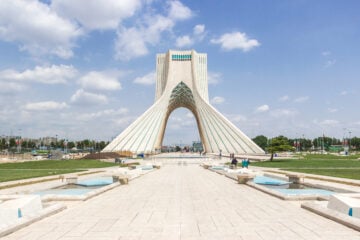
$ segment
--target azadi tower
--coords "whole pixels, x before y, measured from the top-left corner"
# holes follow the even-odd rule
[[[209,153],[262,154],[263,150],[213,107],[209,104],[207,70],[207,55],[193,51],[176,51],[170,50],[166,53],[157,55],[156,70],[156,86],[155,101],[153,105],[111,142],[103,150],[103,152],[109,152],[130,151],[134,153],[152,153],[160,151],[168,119],[171,113],[176,109],[182,107],[189,109],[194,115],[196,120],[201,140],[205,151]]]

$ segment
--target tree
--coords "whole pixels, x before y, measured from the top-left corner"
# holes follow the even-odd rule
[[[278,152],[287,151],[293,151],[294,149],[289,143],[289,141],[286,137],[282,136],[278,136],[278,137],[271,139],[271,141],[268,147],[267,146],[267,151],[271,153],[271,156],[270,161],[274,160],[273,159],[274,153]]]
[[[2,150],[6,148],[6,142],[5,138],[2,138],[0,142],[0,150]]]
[[[75,147],[75,143],[71,141],[69,141],[67,145],[68,148],[71,149]]]
[[[315,147],[318,148],[322,149],[323,150],[328,150],[329,148],[329,146],[331,146],[333,142],[339,142],[336,140],[334,141],[333,139],[333,138],[323,136],[321,137],[315,138],[313,141]]]
[[[264,135],[259,135],[252,139],[258,146],[264,150],[266,149],[268,142],[267,136],[266,138]]]
[[[350,142],[351,146],[355,148],[357,150],[359,150],[360,148],[360,138],[356,137],[352,137],[354,138],[351,138]]]

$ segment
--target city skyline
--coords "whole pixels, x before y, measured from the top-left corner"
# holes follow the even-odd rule
[[[262,134],[268,137],[282,135],[292,138],[304,137],[309,139],[324,135],[340,138],[360,135],[360,114],[356,107],[359,97],[360,49],[356,46],[360,39],[360,17],[356,11],[360,6],[358,1],[321,1],[298,0],[286,2],[244,1],[223,1],[220,6],[216,1],[189,1],[126,0],[88,1],[74,0],[70,1],[50,0],[38,1],[4,0],[0,6],[0,123],[0,135],[20,135],[28,137],[60,136],[65,139],[92,139],[109,141],[124,129],[147,109],[154,102],[156,54],[172,49],[186,50],[191,49],[208,54],[209,96],[211,103],[233,123],[251,138]],[[195,120],[191,112],[185,109],[177,109],[170,117],[165,134],[164,145],[200,140]]]

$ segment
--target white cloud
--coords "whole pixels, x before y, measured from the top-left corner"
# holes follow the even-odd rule
[[[194,116],[192,112],[188,112],[186,115],[187,118],[192,118],[190,119],[194,118]]]
[[[323,56],[327,56],[331,55],[331,52],[329,51],[324,51],[320,54]]]
[[[4,82],[0,81],[0,93],[11,93],[24,91],[26,88],[23,84],[12,82]]]
[[[198,42],[202,41],[205,35],[205,25],[196,25],[193,30],[193,36],[186,35],[178,37],[176,40],[176,47],[180,48],[185,47],[189,47]]]
[[[332,59],[330,60],[329,60],[326,62],[324,67],[327,68],[331,67],[332,66],[336,63],[336,59]]]
[[[222,74],[218,72],[210,72],[209,70],[208,75],[208,84],[211,85],[215,85],[221,82],[222,78]]]
[[[149,14],[145,13],[137,22],[136,26],[129,28],[120,28],[117,32],[117,38],[115,42],[115,59],[120,60],[128,60],[148,54],[149,50],[148,49],[149,45],[155,45],[159,43],[163,33],[167,31],[170,32],[175,25],[177,21],[188,19],[192,16],[191,10],[178,1],[171,1],[169,4],[167,16],[151,13]]]
[[[194,35],[202,35],[204,33],[205,29],[205,25],[201,24],[199,24],[195,26],[193,30]]]
[[[27,103],[24,108],[29,111],[45,111],[60,110],[68,107],[68,105],[64,102],[58,103],[60,102],[49,101],[45,101],[43,102],[39,102]]]
[[[81,86],[85,89],[98,90],[117,90],[121,89],[121,84],[117,79],[117,77],[112,75],[112,74],[101,72],[92,71],[88,73],[85,76],[81,77],[79,81]]]
[[[149,73],[144,76],[136,78],[133,82],[138,84],[145,85],[151,85],[155,84],[155,72],[151,72]]]
[[[325,120],[324,120],[318,123],[321,125],[335,126],[336,125],[340,123],[336,120],[329,119]]]
[[[299,97],[294,100],[294,102],[298,103],[302,103],[308,101],[309,99],[309,97],[307,96],[301,96],[303,97]]]
[[[68,18],[75,19],[83,26],[89,30],[100,29],[116,29],[118,25],[122,20],[133,16],[137,10],[141,7],[141,0],[105,0],[101,1],[95,0],[86,0],[86,4],[83,0],[52,0],[51,7],[59,13]]]
[[[123,28],[117,31],[117,38],[115,42],[115,59],[120,60],[128,60],[148,54],[148,45],[154,45],[159,42],[161,35],[164,31],[170,31],[174,25],[173,20],[160,15],[156,15],[154,16],[149,16],[145,17],[145,24],[144,26],[128,28],[129,29]]]
[[[52,54],[65,59],[73,56],[72,48],[76,39],[83,34],[80,28],[70,21],[66,19],[59,17],[55,12],[50,9],[49,5],[33,0],[26,1],[18,0],[2,0],[0,6],[0,39],[10,42],[15,42],[19,44],[21,50],[24,50],[35,56],[46,54]]]
[[[126,108],[121,108],[116,110],[112,109],[108,109],[92,113],[88,113],[78,114],[76,117],[76,119],[83,121],[89,121],[97,118],[110,117],[116,117],[124,115],[128,113],[128,109]]]
[[[221,104],[225,102],[225,98],[218,96],[216,96],[210,100],[211,103],[215,105],[217,105]]]
[[[298,114],[299,113],[295,110],[289,109],[276,109],[270,112],[271,116],[276,117],[274,118],[288,117],[292,117]]]
[[[348,94],[348,92],[344,90],[339,93],[341,94],[339,95],[344,96]]]
[[[30,70],[29,69],[22,72],[19,72],[11,69],[0,71],[0,79],[4,79],[12,81],[33,82],[37,82],[45,84],[58,84],[65,83],[69,80],[75,77],[78,71],[72,66],[62,65],[53,65],[49,67],[45,67],[37,66],[34,69]]]
[[[192,13],[191,9],[190,9],[184,5],[179,1],[175,1],[177,0],[173,1],[170,1],[169,4],[169,17],[172,19],[179,20],[183,20],[191,18],[193,14]]]
[[[262,105],[256,108],[255,112],[260,112],[258,113],[265,112],[266,112],[270,110],[270,107],[269,106],[265,104],[266,105]]]
[[[142,29],[143,35],[143,36],[148,43],[153,45],[159,42],[160,38],[162,32],[171,30],[175,24],[175,22],[171,19],[167,17],[165,17],[161,15],[156,15],[152,16],[147,16],[145,19],[146,23],[146,27]]]
[[[245,116],[237,114],[233,115],[226,115],[227,118],[232,122],[246,122],[247,120],[247,118]]]
[[[92,93],[84,91],[83,89],[79,89],[74,95],[72,95],[71,99],[70,99],[72,103],[78,104],[82,105],[82,104],[86,105],[87,104],[106,104],[108,101],[107,97],[105,95]]]
[[[338,112],[338,109],[334,108],[328,108],[328,112],[333,113]]]
[[[117,39],[115,43],[115,59],[120,60],[128,60],[133,58],[142,56],[147,55],[148,51],[145,40],[141,31],[135,28],[132,28],[126,29],[125,28],[120,30],[117,33]]]
[[[176,40],[176,47],[182,48],[183,47],[187,47],[193,45],[193,40],[187,35],[179,37]]]
[[[288,95],[285,95],[281,97],[280,96],[279,101],[284,102],[289,100],[290,99]]]
[[[246,33],[237,32],[233,32],[231,33],[227,33],[216,39],[212,39],[210,43],[216,44],[220,44],[222,49],[228,51],[236,49],[239,49],[245,52],[249,51],[254,48],[260,46],[260,43],[255,39],[249,39]]]

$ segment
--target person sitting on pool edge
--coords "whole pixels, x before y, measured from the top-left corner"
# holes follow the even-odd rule
[[[238,162],[236,158],[234,157],[231,162],[231,165],[234,167],[232,168],[236,168]]]
[[[249,163],[249,159],[246,158],[242,160],[242,168],[248,168],[250,161]]]

